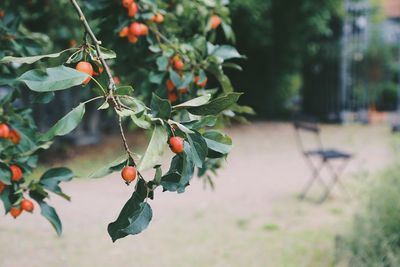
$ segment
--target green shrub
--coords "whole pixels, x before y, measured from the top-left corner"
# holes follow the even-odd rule
[[[344,238],[344,242],[339,247],[341,257],[346,253],[348,265],[354,267],[363,266],[400,266],[400,166],[395,166],[386,171],[369,185],[363,207],[358,211],[354,221],[354,226],[351,234]]]

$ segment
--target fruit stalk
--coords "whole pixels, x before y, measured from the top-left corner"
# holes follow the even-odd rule
[[[103,57],[101,55],[100,45],[101,43],[94,34],[86,18],[76,0],[70,0],[71,3],[74,7],[80,18],[80,19],[84,26],[85,30],[85,34],[88,34],[95,46],[97,55],[99,60],[100,60],[108,76],[109,80],[109,86],[108,88],[110,92],[111,95],[112,91],[116,90],[116,85],[113,79],[113,77],[110,68]]]

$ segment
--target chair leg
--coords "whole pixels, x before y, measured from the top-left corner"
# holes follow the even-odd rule
[[[337,170],[336,171],[328,161],[326,164],[332,175],[332,182],[327,188],[322,196],[319,201],[319,203],[323,203],[327,198],[330,194],[333,188],[336,184],[340,185],[340,186],[344,192],[346,192],[347,195],[351,197],[351,196],[345,187],[341,182],[340,180],[340,176],[344,170],[348,162],[348,160],[347,160],[340,166],[341,167]]]
[[[324,164],[323,163],[318,167],[314,167],[314,166],[310,164],[311,168],[313,169],[311,178],[309,180],[302,192],[299,196],[300,199],[304,199],[308,192],[311,187],[315,181],[316,179],[317,181],[319,174],[323,168]]]

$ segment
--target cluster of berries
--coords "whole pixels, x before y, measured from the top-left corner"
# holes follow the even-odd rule
[[[126,37],[131,43],[137,43],[140,36],[147,36],[149,31],[148,26],[145,24],[137,22],[132,22],[129,26],[125,26],[120,30],[119,35],[122,38]],[[137,3],[133,0],[122,0],[122,4],[128,11],[128,16],[131,17],[135,17],[139,11],[139,8]],[[162,14],[156,13],[150,20],[156,23],[161,23],[164,21],[164,17]]]
[[[127,166],[122,169],[121,174],[122,178],[125,182],[128,185],[136,179],[137,175],[137,170],[135,166]],[[184,149],[184,138],[174,136],[169,139],[169,144],[171,151],[177,154],[183,153]]]
[[[14,145],[18,145],[20,143],[21,137],[19,133],[15,129],[11,129],[10,126],[5,123],[0,123],[0,138],[9,139]],[[24,210],[29,212],[33,212],[34,207],[33,202],[27,199],[22,199],[21,203],[15,204],[11,207],[10,212],[11,216],[15,218],[19,216],[22,212]],[[11,183],[18,183],[23,181],[23,171],[19,166],[15,164],[11,164],[9,167],[11,174]],[[0,194],[6,189],[7,185],[0,180]]]
[[[176,88],[176,86],[172,80],[168,79],[166,82],[166,86],[169,100],[172,104],[178,100],[178,93],[180,94],[184,94],[188,92],[188,88],[186,87],[180,88]],[[170,61],[170,66],[173,66],[174,70],[181,76],[183,75],[182,72],[184,70],[185,66],[184,62],[182,60],[179,55],[175,55]],[[204,88],[207,84],[208,80],[206,76],[205,79],[201,80],[200,76],[195,76],[194,80],[194,84],[200,88]]]

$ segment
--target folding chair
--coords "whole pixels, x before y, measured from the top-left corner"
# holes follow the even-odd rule
[[[324,149],[321,138],[319,125],[316,120],[310,117],[302,117],[294,120],[293,124],[295,129],[298,144],[308,166],[310,167],[312,174],[304,189],[300,195],[300,199],[304,199],[314,182],[318,181],[325,190],[318,203],[324,202],[331,192],[333,187],[338,184],[346,194],[350,195],[340,180],[340,177],[349,161],[352,157],[352,155],[348,153],[334,149]],[[303,141],[304,134],[310,134],[314,135],[313,139],[315,139],[316,149],[307,150]],[[326,167],[331,176],[331,183],[325,183],[321,176],[321,171]],[[335,168],[332,163],[334,161],[341,161],[337,168]]]

